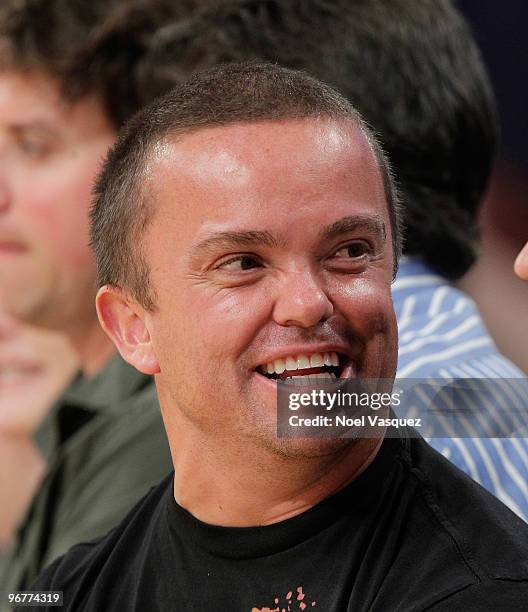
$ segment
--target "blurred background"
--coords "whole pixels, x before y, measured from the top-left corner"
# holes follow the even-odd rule
[[[528,373],[528,285],[513,275],[512,266],[515,256],[528,238],[528,35],[526,25],[528,21],[528,3],[524,0],[509,0],[505,4],[493,0],[459,0],[458,5],[471,24],[489,70],[497,99],[501,125],[501,146],[497,163],[482,212],[482,256],[475,266],[458,284],[479,303],[481,313],[501,351]]]

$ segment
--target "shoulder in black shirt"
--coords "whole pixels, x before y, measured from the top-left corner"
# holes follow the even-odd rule
[[[31,590],[63,590],[65,612],[137,611],[184,612],[222,611],[239,612],[347,611],[356,612],[524,611],[528,609],[528,525],[420,439],[385,439],[375,460],[363,474],[343,490],[300,515],[270,526],[250,528],[225,528],[201,523],[174,501],[172,476],[150,491],[119,526],[98,542],[78,545],[48,568]]]

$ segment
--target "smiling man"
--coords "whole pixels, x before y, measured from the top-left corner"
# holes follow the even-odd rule
[[[389,189],[390,209],[372,145],[355,123],[322,118],[312,121],[296,117],[303,103],[311,104],[310,93],[283,120],[272,122],[256,107],[254,117],[241,101],[240,122],[231,116],[234,99],[227,98],[225,112],[216,91],[214,112],[228,116],[230,123],[196,131],[199,123],[194,100],[188,117],[173,104],[153,113],[152,121],[161,121],[170,134],[162,136],[145,175],[145,197],[154,209],[142,241],[144,263],[138,262],[139,271],[129,278],[122,255],[107,240],[109,230],[125,242],[127,227],[148,213],[148,202],[143,210],[130,209],[127,195],[114,193],[115,171],[104,176],[99,187],[105,193],[94,213],[94,243],[100,262],[103,288],[97,301],[101,320],[127,360],[145,372],[159,375],[157,384],[177,473],[177,496],[201,507],[197,514],[210,522],[224,524],[263,524],[281,516],[285,491],[269,491],[265,508],[254,503],[271,474],[276,473],[276,461],[310,452],[319,442],[276,440],[276,383],[267,366],[271,363],[278,374],[287,364],[292,376],[323,369],[324,355],[339,362],[338,375],[386,379],[394,375],[396,355],[396,327],[389,290],[396,259],[392,243],[395,202]],[[212,462],[199,478],[209,482],[208,491],[187,485],[205,446],[221,461],[223,477]],[[365,453],[352,453],[358,469],[366,467],[380,440],[364,441]],[[337,459],[326,450],[334,445],[348,455],[345,442],[325,440],[320,451],[333,466]],[[331,470],[338,489],[350,478],[350,464],[343,463],[343,469]],[[205,88],[222,87],[221,73],[212,73],[210,83],[204,78]],[[132,288],[142,307],[123,298],[122,288]],[[264,79],[284,78],[283,73],[260,69]],[[116,172],[126,171],[132,158],[126,156]],[[251,88],[256,86],[242,69],[241,78]],[[237,73],[233,70],[225,87],[232,87]],[[239,472],[244,491],[231,476]],[[170,124],[180,116],[190,124]],[[387,168],[383,167],[386,185],[391,185]],[[115,228],[116,214],[122,219],[121,228]],[[173,137],[174,130],[192,133]]]
[[[239,611],[282,610],[489,610],[506,601],[508,610],[522,610],[528,593],[527,526],[419,438],[310,438],[277,438],[277,375],[302,376],[313,370],[358,378],[393,378],[397,359],[396,323],[390,290],[399,251],[398,208],[388,165],[376,142],[351,105],[329,87],[304,74],[269,65],[250,63],[222,67],[200,74],[135,117],[117,142],[98,182],[98,199],[92,213],[92,239],[99,267],[100,288],[97,303],[100,320],[125,359],[143,372],[154,374],[176,473],[150,492],[115,530],[98,542],[77,546],[49,567],[32,588],[63,591],[65,610],[224,610]]]

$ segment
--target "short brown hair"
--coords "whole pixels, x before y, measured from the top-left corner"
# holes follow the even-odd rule
[[[152,201],[141,185],[141,176],[154,146],[168,136],[182,135],[207,127],[239,123],[304,118],[324,118],[347,119],[355,123],[366,136],[377,160],[383,179],[392,229],[395,271],[401,247],[401,231],[396,191],[388,161],[376,139],[352,105],[333,89],[305,73],[262,62],[246,62],[219,66],[195,75],[188,81],[141,111],[127,124],[110,153],[95,186],[96,199],[91,212],[91,243],[96,256],[100,285],[108,284],[128,290],[135,299],[148,309],[154,309],[155,303],[149,281],[149,270],[141,251],[141,236],[152,214]]]

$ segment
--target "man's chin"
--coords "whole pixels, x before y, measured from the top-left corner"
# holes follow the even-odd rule
[[[266,444],[269,450],[285,458],[314,458],[331,456],[344,450],[357,442],[358,440],[341,438],[331,438],[316,437],[312,438],[276,438],[273,440],[268,440]]]

